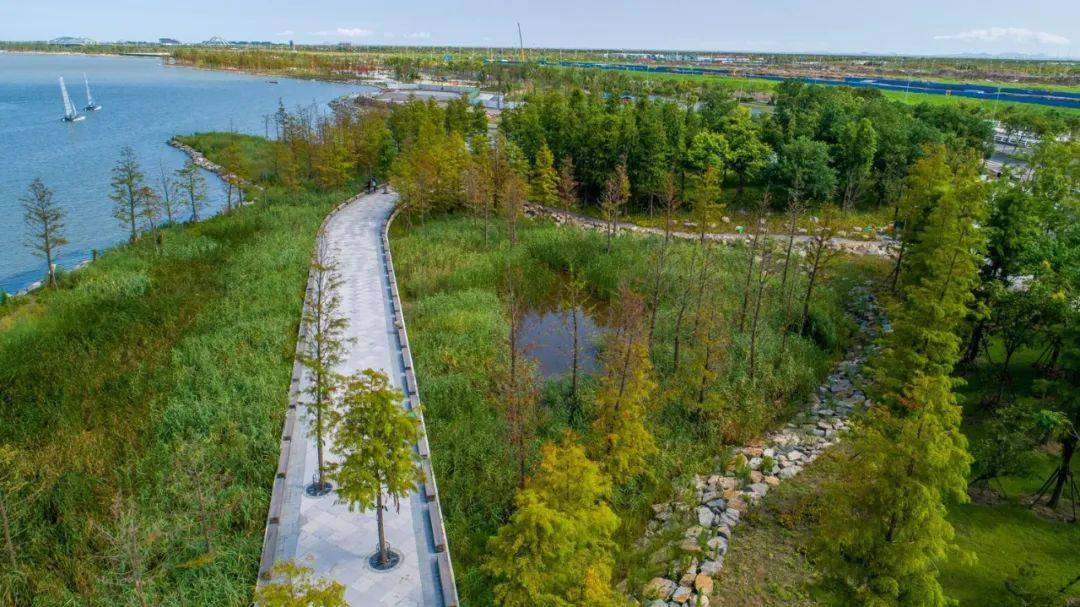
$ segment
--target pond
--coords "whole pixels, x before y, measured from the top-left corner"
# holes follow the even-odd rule
[[[585,309],[581,307],[572,308],[549,304],[548,306],[531,308],[522,318],[519,325],[520,352],[536,361],[539,374],[546,380],[568,377],[571,373],[573,365],[575,325],[577,335],[579,372],[587,375],[597,370],[600,341],[608,325],[605,308],[594,304]]]

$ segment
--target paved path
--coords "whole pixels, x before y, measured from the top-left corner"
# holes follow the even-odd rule
[[[315,442],[307,437],[308,417],[302,404],[298,409],[297,427],[291,438],[282,499],[279,530],[274,541],[274,561],[293,559],[314,569],[317,576],[338,581],[346,587],[346,599],[351,606],[368,607],[397,606],[445,607],[431,517],[438,504],[427,500],[422,486],[401,502],[396,512],[392,504],[385,516],[387,541],[404,556],[401,564],[390,572],[375,572],[367,563],[377,544],[377,525],[374,512],[352,512],[333,495],[312,498],[303,491],[314,476],[317,462]],[[402,340],[394,324],[394,307],[383,238],[383,227],[393,208],[397,195],[379,193],[356,198],[329,218],[324,229],[343,281],[340,293],[342,315],[348,319],[347,336],[352,339],[338,371],[347,375],[370,367],[388,374],[395,386],[405,392],[405,361],[402,356]],[[303,389],[308,379],[303,377],[298,388]]]

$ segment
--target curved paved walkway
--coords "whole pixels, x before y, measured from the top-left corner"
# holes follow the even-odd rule
[[[457,602],[432,478],[419,487],[395,510],[392,505],[385,513],[387,543],[403,554],[402,563],[391,572],[376,572],[366,563],[378,544],[375,511],[353,512],[333,494],[314,498],[307,495],[303,488],[314,478],[317,460],[315,442],[307,437],[308,417],[302,403],[295,411],[295,430],[286,422],[282,458],[288,461],[279,466],[278,518],[272,502],[264,553],[263,572],[271,562],[292,559],[313,569],[317,576],[344,584],[346,601],[353,606],[452,607]],[[347,375],[370,367],[386,373],[397,388],[408,395],[401,405],[411,409],[419,403],[403,324],[398,327],[400,309],[384,235],[397,195],[377,193],[354,198],[329,217],[323,229],[341,274],[341,314],[348,319],[346,353],[338,371]],[[301,393],[309,378],[300,373],[294,375],[293,395]],[[417,448],[422,456],[428,455],[425,439]],[[431,473],[425,459],[425,472]]]

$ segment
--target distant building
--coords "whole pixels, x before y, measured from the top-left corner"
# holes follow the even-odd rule
[[[170,38],[159,38],[158,41],[160,45],[167,46],[177,46],[183,44],[178,40]]]
[[[94,41],[88,38],[72,37],[60,37],[49,41],[49,44],[64,46],[85,46],[94,44]]]
[[[200,43],[200,46],[204,46],[225,47],[230,46],[230,43],[220,37],[215,36],[205,41]]]

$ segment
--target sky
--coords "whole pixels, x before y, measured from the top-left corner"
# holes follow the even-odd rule
[[[517,46],[517,22],[521,22],[526,47],[597,48],[630,48],[827,53],[972,54],[1038,54],[1059,57],[1080,57],[1080,0],[746,0],[736,3],[729,0],[439,0],[181,0],[170,2],[155,0],[0,0],[0,40],[43,40],[61,36],[88,37],[99,41],[146,40],[167,37],[195,43],[217,35],[230,40],[267,40],[285,42],[460,46]]]

